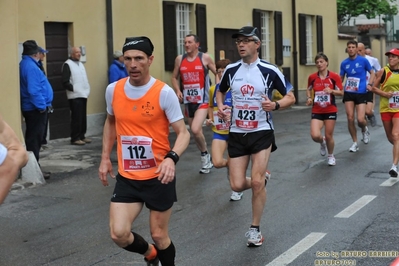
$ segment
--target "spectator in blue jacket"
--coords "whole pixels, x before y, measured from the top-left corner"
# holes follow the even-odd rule
[[[28,40],[23,43],[23,48],[22,59],[19,66],[20,70],[20,92],[22,113],[25,119],[26,126],[25,139],[27,150],[33,152],[38,162],[39,162],[39,154],[41,146],[41,142],[45,131],[48,112],[48,107],[52,106],[53,94],[53,90],[47,78],[39,67],[39,47],[35,40]],[[45,179],[50,177],[46,174]]]
[[[109,74],[108,72],[109,78],[109,83],[112,83],[128,76],[128,74],[124,64],[124,60],[123,55],[121,51],[115,51],[113,57],[114,55],[114,60],[109,69]]]

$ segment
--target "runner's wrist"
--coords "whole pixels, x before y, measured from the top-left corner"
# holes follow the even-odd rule
[[[273,102],[275,103],[275,107],[274,110],[278,110],[280,107],[280,105],[278,101]]]
[[[179,155],[175,152],[171,150],[172,151],[170,151],[165,155],[164,159],[168,158],[172,159],[175,164],[176,165],[179,160]]]

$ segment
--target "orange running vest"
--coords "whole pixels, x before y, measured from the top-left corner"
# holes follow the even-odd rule
[[[124,91],[125,84],[129,78],[125,78],[118,81],[115,86],[112,104],[115,118],[117,139],[118,171],[125,178],[136,180],[146,180],[154,178],[158,176],[155,172],[167,153],[170,149],[170,145],[168,137],[169,133],[169,122],[164,111],[160,105],[160,93],[165,84],[157,79],[152,87],[147,91],[145,95],[138,99],[131,99],[127,97]]]

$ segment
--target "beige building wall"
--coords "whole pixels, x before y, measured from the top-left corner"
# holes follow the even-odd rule
[[[150,38],[154,46],[154,60],[151,69],[151,73],[154,77],[162,80],[170,84],[170,78],[166,79],[166,74],[164,70],[163,25],[162,18],[162,0],[140,1],[134,0],[132,1],[113,1],[112,11],[113,17],[113,42],[114,50],[122,51],[122,47],[126,37],[143,36]]]
[[[85,65],[91,87],[91,93],[88,103],[88,113],[89,129],[97,125],[100,131],[105,114],[105,104],[104,95],[107,84],[108,58],[106,14],[106,0],[87,0],[83,1],[71,0],[0,0],[0,29],[2,33],[0,37],[2,43],[7,49],[2,58],[6,63],[0,64],[3,88],[0,92],[0,111],[16,131],[21,131],[21,116],[19,98],[19,74],[18,65],[20,58],[17,44],[29,39],[34,39],[42,46],[46,47],[44,22],[63,22],[70,23],[69,36],[70,46],[85,46],[87,54]],[[112,1],[113,31],[113,50],[121,50],[126,37],[145,35],[153,41],[155,48],[154,53],[155,59],[150,71],[153,76],[171,84],[171,72],[164,71],[164,48],[162,0],[118,0]],[[254,8],[269,11],[281,11],[283,22],[283,38],[291,41],[291,52],[293,52],[293,38],[292,27],[293,21],[291,0],[270,1],[258,0],[248,0],[244,2],[240,0],[201,0],[193,2],[179,0],[175,2],[192,3],[191,17],[195,18],[195,4],[205,4],[207,13],[208,52],[212,57],[215,50],[214,33],[214,28],[237,29],[246,25],[252,25],[252,12]],[[324,51],[330,59],[330,70],[339,71],[340,60],[346,57],[337,36],[336,13],[336,0],[301,0],[296,2],[296,15],[294,19],[298,20],[298,13],[323,16],[324,40]],[[315,65],[298,66],[298,86],[301,91],[306,88],[308,75],[316,71]],[[293,56],[284,58],[283,67],[289,67],[293,76]],[[274,41],[272,37],[271,44],[271,50],[272,64],[274,59]],[[191,25],[194,34],[196,28],[195,19],[191,19]],[[274,36],[274,31],[272,27],[270,36]],[[297,42],[297,52],[299,47]]]
[[[18,2],[14,0],[0,0],[0,16],[1,20],[0,27],[1,37],[0,35],[3,51],[0,61],[0,78],[1,82],[0,97],[0,114],[3,118],[14,130],[22,142],[23,140],[21,125],[21,119],[19,85],[19,74],[18,70],[19,66],[19,61],[15,59],[18,57]]]
[[[388,62],[386,55],[385,57],[385,52],[389,51],[386,47],[386,43],[385,38],[382,38],[378,39],[372,38],[371,41],[372,52],[372,56],[377,58],[379,61],[381,66],[383,66],[387,64]]]

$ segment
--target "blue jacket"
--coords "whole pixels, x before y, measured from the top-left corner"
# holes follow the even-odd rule
[[[22,59],[20,63],[20,87],[21,107],[22,111],[30,111],[37,110],[41,111],[46,109],[46,107],[51,106],[53,99],[53,91],[51,86],[47,78],[39,67],[38,62],[35,61],[31,56],[23,55]]]
[[[123,64],[117,60],[114,60],[109,69],[109,74],[108,72],[109,78],[109,83],[112,83],[128,76],[128,74],[124,64]]]

